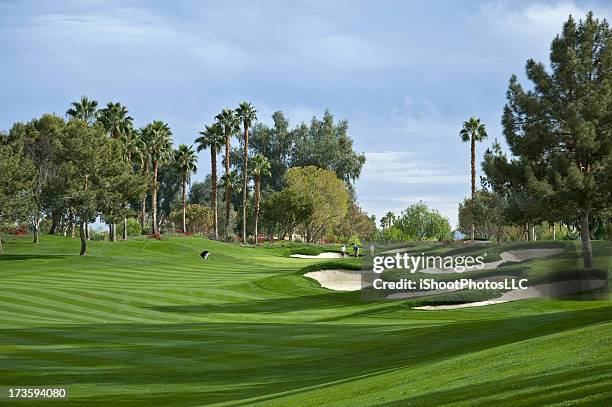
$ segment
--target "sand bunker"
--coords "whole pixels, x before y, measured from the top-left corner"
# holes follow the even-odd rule
[[[501,296],[491,300],[452,305],[428,306],[416,307],[413,309],[426,310],[445,310],[477,307],[502,303],[533,298],[539,298],[562,297],[593,290],[604,286],[607,280],[594,279],[589,280],[570,280],[536,285],[523,289],[516,289],[505,293]]]
[[[337,291],[359,291],[362,287],[361,271],[351,270],[329,269],[320,271],[310,272],[303,275],[306,277],[311,278],[319,282],[322,287]]]
[[[324,252],[317,255],[294,254],[293,254],[289,256],[293,258],[312,259],[329,259],[342,258],[340,253],[332,252]]]
[[[494,269],[506,262],[520,262],[539,257],[547,257],[562,253],[564,249],[560,248],[545,248],[541,249],[533,249],[513,250],[501,253],[501,260],[493,262],[485,263],[483,268],[468,270],[467,271]],[[427,268],[417,271],[427,274],[439,274],[462,273],[451,268]]]

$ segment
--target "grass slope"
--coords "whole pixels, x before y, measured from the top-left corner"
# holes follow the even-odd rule
[[[409,302],[362,302],[359,293],[337,293],[318,287],[318,283],[302,277],[299,270],[318,261],[286,257],[300,248],[257,248],[230,246],[193,237],[173,238],[164,241],[90,242],[90,256],[77,257],[77,239],[44,236],[38,246],[20,239],[7,243],[0,261],[0,387],[65,386],[71,399],[60,404],[119,405],[324,405],[469,405],[606,405],[612,401],[612,307],[609,301],[575,301],[533,300],[472,309],[432,312],[410,310]],[[206,263],[197,256],[205,248],[213,253]],[[533,269],[536,276],[544,266],[535,260]],[[562,256],[555,261],[576,262]]]

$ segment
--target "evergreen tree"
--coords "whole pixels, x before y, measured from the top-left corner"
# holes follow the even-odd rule
[[[612,147],[612,36],[607,21],[595,19],[592,13],[588,13],[586,19],[577,23],[571,16],[564,25],[562,31],[552,42],[550,56],[550,73],[543,64],[530,59],[526,65],[527,78],[533,83],[533,90],[524,90],[515,75],[511,77],[503,117],[504,134],[514,156],[514,167],[520,168],[525,179],[524,186],[534,196],[541,196],[555,202],[562,208],[566,216],[579,218],[585,269],[593,268],[593,256],[590,238],[590,218],[593,214],[610,207],[611,198],[609,186],[612,169],[610,158]]]

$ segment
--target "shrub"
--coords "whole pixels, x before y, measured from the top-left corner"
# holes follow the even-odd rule
[[[21,224],[17,226],[11,225],[6,225],[1,227],[0,230],[2,232],[10,235],[19,237],[22,236],[26,236],[28,233],[28,225],[26,224]]]
[[[186,208],[186,227],[188,232],[195,233],[207,233],[211,231],[213,220],[213,214],[211,209],[207,206],[196,204],[189,204]],[[180,210],[173,211],[170,216],[170,220],[174,223],[176,232],[177,233],[181,233],[182,217],[182,211]]]
[[[127,230],[128,232],[128,236],[139,236],[142,232],[139,221],[130,217],[127,221],[128,223],[127,227],[128,226]],[[122,236],[123,234],[123,227],[124,225],[122,221],[118,226],[117,231],[118,236]]]
[[[91,228],[89,232],[89,239],[93,241],[100,241],[107,240],[108,238],[108,232],[100,229],[95,229]]]

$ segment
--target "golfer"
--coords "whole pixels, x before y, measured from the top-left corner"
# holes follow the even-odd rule
[[[346,257],[346,245],[343,245],[341,248],[341,257],[344,258]]]

